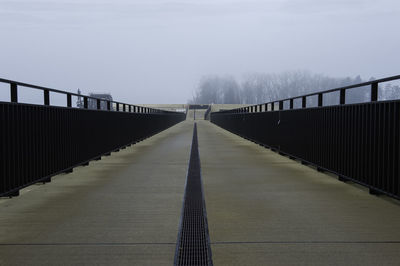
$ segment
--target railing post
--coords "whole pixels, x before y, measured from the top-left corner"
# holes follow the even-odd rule
[[[123,112],[127,111],[126,110],[126,106],[127,105],[123,104]]]
[[[340,103],[341,105],[345,104],[346,89],[345,91],[345,89],[341,89],[340,92]]]
[[[88,98],[84,96],[83,98],[84,100],[84,108],[87,109],[88,109]]]
[[[306,98],[304,95],[302,98],[302,108],[306,108],[307,104],[306,103]]]
[[[290,99],[290,107],[288,108],[293,109],[294,107],[294,99]]]
[[[271,111],[274,111],[275,103],[273,101],[271,104]]]
[[[265,112],[269,111],[268,110],[268,104],[264,104]]]
[[[128,110],[130,114],[131,112],[132,106],[130,105],[128,105]]]
[[[373,102],[378,100],[378,83],[372,83],[371,86],[371,101]]]
[[[18,101],[18,93],[17,84],[13,83],[10,83],[10,94],[11,102],[17,103]]]
[[[279,104],[279,110],[283,110],[283,105],[284,105],[283,101],[280,101]]]
[[[67,107],[70,107],[71,109],[72,105],[72,95],[68,93],[67,96]]]
[[[318,107],[322,107],[323,105],[323,95],[324,94],[320,93],[318,95]]]
[[[100,99],[95,100],[97,101],[97,110],[100,110],[101,108],[101,103]]]
[[[50,105],[49,90],[43,90],[44,96],[44,105]]]
[[[136,113],[137,111],[136,106],[133,106],[133,112]]]

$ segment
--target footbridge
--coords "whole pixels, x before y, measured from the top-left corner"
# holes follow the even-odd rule
[[[9,87],[10,101],[0,102],[0,265],[400,265],[400,189],[399,177],[400,127],[400,100],[382,100],[379,93],[382,84],[400,80],[399,76],[252,106],[217,106],[191,107],[186,105],[166,106],[132,105],[4,79],[0,81]],[[43,105],[20,103],[18,91],[22,86],[37,90],[43,94]],[[345,99],[350,90],[367,89],[371,100],[361,103],[350,103]],[[65,97],[65,106],[54,106],[50,100],[53,93]],[[332,93],[337,93],[337,104],[329,105],[324,100]],[[73,97],[82,97],[82,108],[73,107]],[[198,116],[189,114],[191,110],[200,110]],[[90,101],[95,102],[95,109],[90,109]]]

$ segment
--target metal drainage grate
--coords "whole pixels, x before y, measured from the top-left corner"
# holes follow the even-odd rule
[[[177,244],[176,248],[174,265],[213,265],[211,256],[211,252],[208,229],[205,203],[203,193],[199,153],[198,149],[197,130],[197,126],[195,122],[194,127],[189,166],[186,182],[184,198],[183,204]]]

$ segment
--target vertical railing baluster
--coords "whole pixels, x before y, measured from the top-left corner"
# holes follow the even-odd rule
[[[371,86],[371,101],[374,102],[378,100],[378,83],[372,83]]]
[[[344,89],[340,89],[340,105],[344,105],[346,101],[346,90]]]
[[[318,106],[321,107],[323,106],[323,95],[324,94],[320,93],[318,95]]]
[[[67,95],[67,107],[71,108],[72,106],[72,96],[69,92]]]
[[[10,94],[11,102],[16,103],[18,102],[18,87],[16,83],[10,83]]]
[[[50,103],[49,90],[43,90],[44,100],[44,105],[48,105],[46,106],[50,105]]]

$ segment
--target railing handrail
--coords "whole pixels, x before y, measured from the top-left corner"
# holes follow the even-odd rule
[[[44,93],[44,105],[50,105],[49,97],[48,93],[51,92],[67,95],[67,107],[72,108],[72,104],[71,99],[72,96],[82,97],[88,99],[92,99],[97,101],[104,102],[108,103],[108,105],[113,104],[117,104],[117,110],[115,111],[119,111],[119,105],[123,105],[122,112],[126,111],[126,105],[130,111],[133,106],[133,110],[141,110],[138,108],[143,108],[142,111],[137,113],[178,113],[176,112],[170,111],[153,108],[141,106],[110,100],[105,99],[103,98],[95,97],[77,93],[65,91],[47,87],[35,85],[31,84],[8,79],[0,78],[0,83],[6,83],[10,84],[11,95],[10,96],[10,102],[18,103],[17,90],[17,86],[27,87],[33,89],[42,90]],[[109,105],[108,107],[108,111],[111,111]],[[88,109],[88,106],[85,106],[84,109]],[[48,101],[46,104],[46,96]]]
[[[349,89],[367,86],[371,85],[371,101],[378,101],[378,84],[381,83],[400,79],[400,75],[397,75],[384,78],[356,84],[320,91],[315,92],[303,95],[296,96],[268,102],[257,104],[250,105],[245,107],[236,108],[234,109],[215,112],[216,113],[229,113],[237,110],[241,111],[242,110],[249,110],[255,107],[257,111],[257,106],[267,105],[271,104],[272,106],[276,103],[280,103],[280,105],[283,105],[283,102],[290,101],[290,109],[293,109],[293,101],[297,99],[303,99],[303,107],[301,108],[306,108],[304,100],[308,97],[315,96],[319,96],[318,102],[318,106],[323,106],[322,99],[324,94],[340,91],[340,101],[339,99],[340,104],[345,104],[345,91]],[[280,106],[278,110],[282,110],[284,106]],[[274,107],[272,107],[270,111],[274,111]]]

